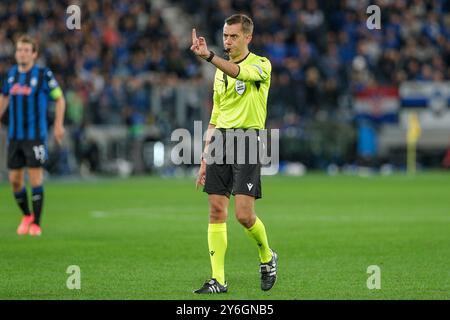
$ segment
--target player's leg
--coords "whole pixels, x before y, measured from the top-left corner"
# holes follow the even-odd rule
[[[40,226],[44,199],[43,176],[43,166],[47,158],[47,152],[45,144],[42,141],[38,140],[36,141],[30,141],[24,149],[28,170],[28,174],[32,190],[32,204],[34,215],[34,221],[30,228],[30,235],[41,235],[41,228]]]
[[[206,178],[204,191],[208,193],[209,211],[208,240],[208,245],[212,271],[212,279],[208,280],[200,289],[193,291],[196,293],[222,293],[227,292],[227,285],[225,279],[224,265],[227,246],[227,231],[226,222],[228,213],[229,197],[231,192],[232,178],[232,170],[230,165],[221,165],[213,164],[206,167]]]
[[[28,173],[30,182],[32,189],[32,202],[33,210],[35,218],[33,224],[40,225],[44,197],[43,178],[43,168],[28,168]]]
[[[244,226],[246,233],[257,243],[261,263],[268,263],[272,258],[272,253],[269,246],[264,225],[260,219],[256,215],[254,208],[255,200],[261,198],[262,194],[261,183],[261,165],[259,161],[259,144],[257,138],[258,133],[252,130],[248,130],[244,133],[249,136],[249,139],[237,132],[237,140],[234,141],[236,153],[238,157],[236,163],[232,166],[233,174],[233,195],[235,195],[235,212],[237,220]],[[245,163],[240,163],[241,159],[245,159]],[[250,162],[253,158],[257,162]]]
[[[226,226],[228,203],[229,205],[229,199],[226,195],[208,194],[209,210],[208,241],[209,252],[212,272],[212,278],[206,281],[202,287],[194,292],[197,293],[222,293],[227,292],[227,285],[225,279],[225,274],[224,270],[225,262],[225,257],[227,246],[227,230]]]
[[[256,215],[254,209],[255,197],[243,194],[235,194],[235,212],[237,220],[243,225],[248,236],[254,240],[257,245],[260,259],[261,263],[265,263],[269,262],[272,258],[272,253],[270,249],[266,232],[265,227],[263,223]]]
[[[24,169],[10,169],[9,172],[9,180],[17,203],[21,210],[24,215],[30,215],[30,210],[29,210],[27,193],[26,188],[24,182]]]
[[[24,181],[24,176],[25,156],[23,152],[21,142],[15,141],[11,141],[8,145],[8,159],[9,179],[15,199],[22,212],[23,216],[17,230],[17,234],[22,235],[27,234],[31,223],[33,222],[33,216],[30,211],[29,206],[27,192]]]
[[[255,241],[257,246],[260,260],[261,286],[261,290],[270,290],[275,283],[277,275],[277,261],[278,257],[276,253],[270,248],[266,231],[265,226],[261,220],[257,216],[254,208],[255,200],[261,198],[261,191],[260,170],[261,168],[259,164],[243,164],[241,165],[235,165],[233,172],[234,176],[233,193],[235,196],[235,211],[237,220],[243,225],[248,236]]]
[[[227,227],[226,229],[227,212],[229,200],[226,196],[210,194],[212,195],[208,195],[209,209],[208,241],[208,245],[212,270],[212,278],[216,279],[221,285],[225,285],[224,263],[227,246]]]
[[[30,226],[33,222],[34,218],[29,209],[27,191],[24,182],[24,169],[14,169],[9,171],[9,179],[16,201],[22,212],[23,216],[17,230],[17,235],[24,235],[28,233]]]

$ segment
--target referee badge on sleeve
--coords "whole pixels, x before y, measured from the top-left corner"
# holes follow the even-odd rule
[[[235,85],[235,89],[238,94],[241,95],[245,92],[246,87],[245,82],[238,80],[236,80]]]

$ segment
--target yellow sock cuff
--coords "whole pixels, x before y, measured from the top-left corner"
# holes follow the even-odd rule
[[[218,223],[216,224],[209,224],[208,227],[208,232],[226,232],[227,230],[226,223]]]
[[[261,220],[257,217],[255,222],[253,226],[245,230],[247,234],[250,238],[254,239],[258,245],[258,250],[260,257],[261,262],[265,263],[271,260],[272,256],[268,242],[264,224]]]
[[[247,229],[249,232],[253,232],[252,231],[257,229],[260,228],[261,224],[262,226],[262,222],[257,216],[255,222],[253,226]]]

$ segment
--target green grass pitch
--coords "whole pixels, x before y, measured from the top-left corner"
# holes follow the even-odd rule
[[[234,217],[233,201],[229,210],[228,231],[228,250],[226,258],[226,275],[229,285],[229,293],[225,295],[198,296],[190,293],[211,275],[206,234],[208,220],[206,194],[195,190],[193,179],[134,178],[125,180],[104,180],[93,182],[47,182],[42,238],[18,237],[15,232],[20,216],[7,183],[0,184],[0,299],[289,299],[450,299],[450,174],[443,171],[410,177],[402,175],[366,178],[347,176],[330,177],[314,173],[303,177],[263,177],[263,199],[256,202],[257,213],[266,225],[270,244],[279,254],[279,279],[271,292],[262,292],[259,287],[258,260],[256,246],[246,235]],[[66,268],[77,264],[81,270],[81,290],[68,290]],[[378,265],[381,270],[381,290],[368,290],[367,285],[369,265]]]

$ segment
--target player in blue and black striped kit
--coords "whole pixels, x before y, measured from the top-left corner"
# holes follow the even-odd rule
[[[23,213],[22,220],[17,230],[18,235],[29,234],[33,236],[41,235],[40,219],[43,206],[44,191],[43,186],[43,166],[47,158],[47,142],[48,138],[47,125],[47,107],[49,98],[56,101],[56,110],[54,126],[54,134],[58,144],[62,140],[65,132],[63,124],[64,120],[65,102],[62,91],[52,73],[49,69],[40,67],[35,64],[38,52],[37,46],[33,39],[27,36],[22,36],[17,40],[15,56],[17,64],[13,66],[3,78],[2,90],[0,97],[0,119],[8,107],[8,159],[9,179],[17,202]],[[24,182],[25,168],[27,168],[32,191],[32,212],[29,207],[27,193]]]

